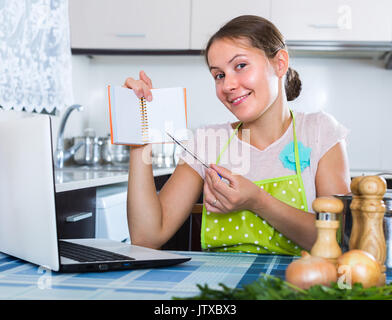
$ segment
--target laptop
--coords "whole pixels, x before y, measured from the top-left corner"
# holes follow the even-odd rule
[[[29,117],[0,122],[0,251],[7,254],[54,271],[65,272],[88,272],[169,266],[189,261],[190,257],[161,250],[152,249],[108,239],[58,239],[55,203],[55,189],[51,118],[47,115],[37,115]]]

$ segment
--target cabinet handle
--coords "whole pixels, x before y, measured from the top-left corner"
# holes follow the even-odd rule
[[[125,38],[145,38],[146,36],[146,34],[132,33],[116,33],[115,35],[116,37]]]
[[[340,29],[338,25],[339,24],[308,24],[308,27],[316,29]]]
[[[81,213],[80,213],[66,217],[66,222],[71,222],[71,223],[79,221],[86,219],[90,217],[92,217],[92,212],[83,212]]]

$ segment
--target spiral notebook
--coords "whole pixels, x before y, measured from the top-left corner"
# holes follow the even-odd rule
[[[143,98],[139,99],[131,89],[108,85],[108,90],[110,121],[111,137],[112,144],[135,145],[142,145],[148,143],[158,143],[173,142],[166,132],[168,132],[178,139],[183,141],[188,139],[187,131],[186,102],[186,89],[181,87],[169,88],[151,89],[153,98],[150,102]]]

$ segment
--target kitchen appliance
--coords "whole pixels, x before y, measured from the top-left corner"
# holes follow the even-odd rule
[[[340,242],[341,240],[342,251],[345,252],[349,250],[349,242],[351,234],[352,226],[352,218],[350,206],[352,199],[352,194],[350,193],[346,195],[334,195],[343,201],[344,207],[342,214],[342,220],[341,237]],[[388,252],[392,250],[391,246],[387,244],[392,243],[392,231],[391,227],[392,213],[392,189],[388,189],[385,194],[383,198],[384,203],[386,207],[384,218],[384,228],[385,238],[387,245],[387,250]],[[392,267],[392,255],[387,255],[387,259],[386,263],[387,267]]]
[[[102,145],[101,156],[104,164],[125,164],[129,162],[129,157],[130,147],[126,145],[116,145],[111,143],[111,139],[109,134],[109,136],[100,138],[102,142]]]
[[[163,143],[161,144],[153,144],[152,147],[152,165],[154,169],[157,168],[171,168],[175,167],[178,161],[179,160],[175,158],[176,154],[176,144],[172,143]]]
[[[91,129],[87,128],[84,136],[74,137],[73,142],[74,145],[81,144],[83,145],[73,154],[73,159],[76,164],[83,165],[98,165],[101,161],[101,147],[103,142],[101,138],[95,136],[95,132]]]
[[[387,251],[386,254],[385,266],[388,268],[392,268],[392,213],[390,209],[389,211],[385,213],[384,218],[384,233],[386,244]]]
[[[98,188],[96,196],[96,231],[95,238],[103,238],[125,242],[126,241],[130,241],[127,218],[127,183],[123,183],[115,186],[107,186]]]

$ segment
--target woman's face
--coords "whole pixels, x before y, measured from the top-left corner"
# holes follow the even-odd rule
[[[217,98],[240,120],[244,122],[251,122],[257,120],[272,104],[276,99],[278,95],[278,77],[275,72],[272,63],[266,56],[262,50],[250,46],[248,40],[241,40],[221,39],[213,42],[208,53],[208,61],[211,73],[215,81]]]

